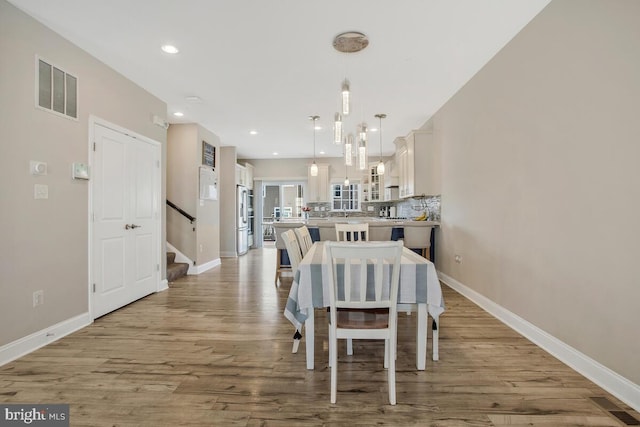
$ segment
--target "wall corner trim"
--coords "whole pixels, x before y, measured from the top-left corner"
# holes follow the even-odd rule
[[[68,319],[19,339],[0,347],[0,366],[4,365],[25,355],[32,352],[91,324],[93,322],[88,311],[82,314]]]
[[[544,331],[451,277],[439,271],[438,276],[442,282],[468,299],[490,314],[553,356],[636,410],[640,412],[640,385],[634,383]]]

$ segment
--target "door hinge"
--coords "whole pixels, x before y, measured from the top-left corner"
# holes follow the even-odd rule
[[[93,145],[93,150],[95,153],[96,149],[96,143],[94,140]]]
[[[160,271],[160,267],[158,263],[156,266],[156,270],[159,271]]]
[[[92,288],[93,286],[93,293],[97,292],[96,291],[96,285],[94,282]]]
[[[158,160],[156,160],[156,167],[159,168],[160,166],[160,161]]]

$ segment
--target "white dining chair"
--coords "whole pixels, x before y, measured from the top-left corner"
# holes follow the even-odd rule
[[[313,243],[309,230],[306,226],[303,226],[298,228],[294,229],[301,249],[302,257],[304,257],[311,247]]]
[[[369,241],[369,223],[335,223],[336,237],[336,241]],[[347,355],[353,355],[353,346],[352,339],[347,339]]]
[[[364,243],[328,242],[325,245],[330,272],[328,276],[329,282],[330,309],[329,318],[329,362],[331,369],[331,403],[336,403],[337,391],[337,372],[338,366],[337,353],[338,339],[379,339],[385,341],[384,367],[388,369],[389,404],[396,405],[395,371],[397,324],[397,301],[401,260],[403,247],[402,242],[390,241]]]
[[[302,259],[302,255],[298,240],[294,231],[292,230],[287,230],[281,234],[284,242],[291,265],[291,270],[294,276]]]
[[[337,241],[369,241],[369,223],[335,223],[336,237]]]
[[[303,257],[301,251],[296,234],[293,230],[287,230],[281,234],[281,236],[285,245],[291,266],[291,270],[294,276],[294,278]],[[297,353],[301,337],[300,331],[296,331],[293,341],[292,349],[292,353]]]

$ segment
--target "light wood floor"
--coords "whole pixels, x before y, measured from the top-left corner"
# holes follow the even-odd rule
[[[278,289],[273,285],[275,249],[252,250],[240,259],[223,259],[222,266],[203,274],[179,279],[166,292],[154,294],[95,321],[93,325],[0,368],[0,403],[70,403],[72,426],[187,425],[229,426],[362,425],[405,425],[476,426],[513,424],[558,426],[563,425],[617,426],[624,425],[590,398],[603,396],[628,411],[626,406],[445,286],[446,312],[441,319],[440,362],[427,361],[427,371],[415,371],[414,318],[403,314],[399,320],[397,379],[397,407],[388,405],[386,374],[382,367],[383,344],[355,341],[355,356],[348,357],[340,348],[337,405],[329,404],[329,371],[327,367],[327,333],[323,315],[317,311],[316,332],[316,371],[306,371],[303,344],[298,354],[291,354],[292,327],[282,314],[291,281],[285,278]]]

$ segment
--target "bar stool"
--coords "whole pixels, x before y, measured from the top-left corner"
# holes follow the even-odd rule
[[[433,227],[425,226],[405,226],[403,240],[404,242],[404,246],[410,249],[418,249],[421,251],[421,255],[425,258],[430,259],[429,250],[431,246],[431,231]]]

